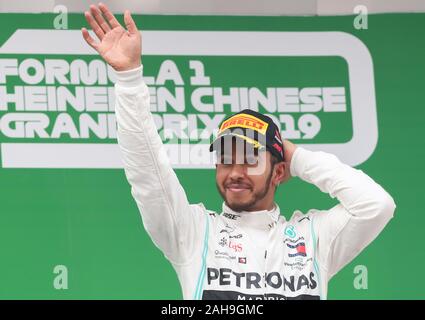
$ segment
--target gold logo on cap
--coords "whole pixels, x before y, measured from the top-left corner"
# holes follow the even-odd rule
[[[238,114],[234,116],[233,116],[224,122],[222,124],[220,128],[219,133],[227,129],[235,127],[240,127],[245,128],[252,129],[264,135],[266,132],[268,125],[268,123],[254,116],[247,114]]]

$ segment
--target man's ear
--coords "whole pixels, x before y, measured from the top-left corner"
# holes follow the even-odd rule
[[[287,164],[284,162],[280,162],[276,164],[275,165],[275,171],[276,175],[275,180],[277,186],[284,182],[287,174]]]
[[[282,180],[281,183],[285,183],[287,181],[291,178],[290,169],[290,164],[287,162],[283,162],[284,166],[284,175]]]

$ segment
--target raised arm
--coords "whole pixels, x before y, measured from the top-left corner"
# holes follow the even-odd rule
[[[317,186],[322,192],[326,192],[333,198],[337,198],[340,203],[329,210],[318,211],[312,210],[311,220],[312,230],[317,238],[317,250],[318,258],[330,278],[364,249],[370,242],[374,240],[393,216],[396,206],[392,197],[378,184],[362,171],[351,167],[341,162],[335,155],[323,152],[314,152],[298,147],[293,155],[290,168],[291,174]]]
[[[124,18],[126,29],[124,29],[105,5],[100,3],[99,7],[91,6],[90,11],[85,13],[86,19],[100,41],[96,42],[88,33],[87,29],[82,29],[83,37],[103,58],[116,71],[117,81],[115,86],[116,96],[116,116],[118,127],[117,133],[118,143],[122,154],[126,176],[131,186],[131,192],[140,211],[145,228],[154,242],[164,253],[170,261],[177,264],[187,262],[201,243],[205,218],[201,205],[189,205],[185,193],[169,163],[165,150],[156,128],[150,111],[149,92],[147,86],[143,81],[141,59],[141,36],[129,12],[125,11]]]

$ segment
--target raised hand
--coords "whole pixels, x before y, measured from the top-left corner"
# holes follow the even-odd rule
[[[94,5],[90,5],[90,11],[85,11],[85,17],[87,21],[96,35],[99,41],[94,40],[90,35],[86,28],[82,28],[82,34],[86,42],[99,53],[102,57],[111,67],[117,71],[123,71],[138,68],[141,64],[141,36],[129,11],[127,9],[124,13],[124,21],[127,29],[123,28],[115,17],[105,4],[99,3],[98,7]]]

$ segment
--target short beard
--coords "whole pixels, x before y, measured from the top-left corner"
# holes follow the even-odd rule
[[[274,169],[274,164],[273,164],[270,172],[266,180],[266,182],[264,188],[258,192],[253,194],[254,198],[251,201],[245,204],[235,205],[230,205],[227,201],[224,190],[224,194],[216,182],[216,186],[219,192],[224,200],[226,205],[231,209],[234,211],[238,212],[245,211],[250,211],[250,210],[256,203],[264,198],[267,194],[270,188],[270,183]]]

